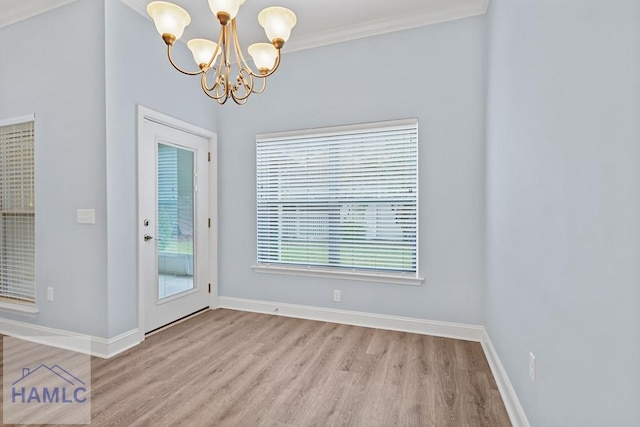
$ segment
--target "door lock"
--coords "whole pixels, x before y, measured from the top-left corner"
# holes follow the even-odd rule
[[[144,238],[144,241],[148,241],[154,239],[154,237],[148,234],[145,234],[143,238]]]

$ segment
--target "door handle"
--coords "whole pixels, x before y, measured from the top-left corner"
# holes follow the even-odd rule
[[[148,234],[145,234],[143,238],[144,238],[144,241],[148,241],[154,239],[154,237]]]

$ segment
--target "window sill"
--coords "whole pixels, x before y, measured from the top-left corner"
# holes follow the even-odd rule
[[[0,301],[0,310],[4,311],[8,311],[20,313],[25,314],[37,314],[40,312],[35,305],[22,304],[16,303],[12,303],[4,301]]]
[[[409,275],[398,275],[372,272],[347,270],[343,271],[331,270],[315,268],[279,266],[273,265],[253,265],[253,270],[258,273],[318,277],[324,278],[343,279],[405,285],[420,286],[425,278]]]

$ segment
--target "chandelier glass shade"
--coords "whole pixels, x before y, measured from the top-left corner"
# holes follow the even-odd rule
[[[252,93],[262,93],[266,86],[266,78],[274,73],[280,64],[282,48],[289,38],[292,29],[296,24],[296,16],[291,10],[281,7],[269,7],[261,11],[258,16],[258,22],[264,29],[270,43],[256,43],[249,46],[247,50],[252,59],[257,70],[253,70],[246,61],[237,38],[236,16],[244,0],[208,0],[210,8],[220,24],[218,42],[200,38],[188,40],[187,45],[199,69],[195,71],[185,71],[176,64],[172,55],[172,48],[175,42],[182,37],[185,28],[191,21],[189,14],[180,6],[164,1],[154,1],[148,4],[147,11],[167,46],[168,59],[175,69],[186,75],[201,76],[201,86],[205,94],[222,105],[230,98],[238,104],[244,104]]]

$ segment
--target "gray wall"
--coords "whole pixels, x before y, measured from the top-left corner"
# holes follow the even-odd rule
[[[210,130],[215,130],[217,105],[209,100],[201,91],[199,77],[184,76],[172,68],[166,57],[166,46],[150,20],[145,19],[119,1],[105,0],[106,41],[106,144],[108,223],[108,281],[109,285],[108,306],[109,336],[112,337],[137,327],[138,296],[137,291],[137,166],[137,104],[142,105]],[[181,42],[176,47],[176,60],[187,69],[197,69],[190,53]]]
[[[63,7],[1,29],[0,34],[7,43],[3,46],[0,70],[0,120],[36,113],[36,244],[37,305],[41,312],[33,317],[2,311],[2,317],[100,337],[113,337],[137,327],[138,290],[137,283],[137,103],[215,131],[216,109],[200,92],[198,79],[182,76],[167,63],[164,44],[151,23],[116,0],[81,0]],[[77,208],[95,208],[97,225],[77,225],[75,216]],[[194,62],[181,43],[177,48],[176,57],[189,66]],[[49,285],[55,289],[55,302],[46,302],[46,289]]]
[[[488,281],[485,325],[533,426],[637,426],[640,419],[640,309],[640,23],[640,3],[636,0],[594,1],[520,1],[492,0],[489,19],[488,188]],[[537,355],[538,377],[535,384],[528,378],[528,351]]]
[[[0,57],[0,118],[5,119],[32,113],[36,113],[36,261],[37,303],[40,313],[36,316],[15,315],[4,311],[2,317],[98,336],[106,336],[107,330],[104,302],[107,297],[107,244],[105,137],[105,92],[104,23],[102,2],[92,1],[76,2],[22,22],[0,29],[0,37],[4,40]],[[96,225],[77,225],[75,210],[79,208],[94,208],[96,212]],[[54,287],[55,302],[46,302],[46,287]]]
[[[280,70],[268,80],[266,93],[252,96],[244,107],[226,106],[220,109],[219,132],[220,171],[219,200],[219,221],[221,225],[219,240],[219,295],[478,324],[482,322],[482,298],[484,271],[484,192],[485,20],[483,16],[283,55]],[[426,281],[419,287],[340,280],[257,274],[250,267],[256,263],[255,139],[256,133],[404,118],[417,117],[419,121],[419,197],[420,245],[419,268]],[[332,289],[342,289],[342,302],[337,304],[332,301]],[[381,52],[392,54],[392,61],[381,57]]]

